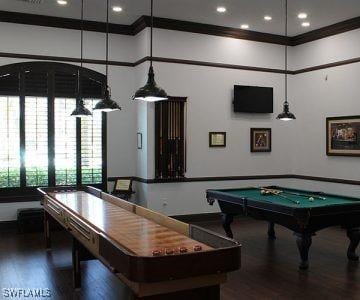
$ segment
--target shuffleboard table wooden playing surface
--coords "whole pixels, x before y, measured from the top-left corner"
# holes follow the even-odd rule
[[[71,187],[40,188],[45,215],[44,222],[44,232],[46,248],[50,250],[51,244],[50,222],[54,220],[61,224],[73,237],[73,272],[75,288],[81,288],[81,261],[92,259],[98,259],[110,270],[129,288],[132,299],[220,299],[220,285],[225,282],[227,273],[236,270],[240,267],[240,246],[238,242],[193,225],[187,224],[134,204],[130,203],[91,187],[83,186],[75,188]]]

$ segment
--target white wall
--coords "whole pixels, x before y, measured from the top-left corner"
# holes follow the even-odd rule
[[[291,48],[289,55],[290,69],[295,70],[326,64],[349,59],[359,57],[360,53],[360,29],[347,32],[311,42],[307,43]]]
[[[279,74],[165,63],[155,63],[156,81],[171,95],[188,97],[187,112],[187,177],[246,175],[277,174],[298,174],[360,180],[359,163],[358,158],[325,157],[325,117],[337,115],[360,114],[358,103],[360,88],[358,83],[360,64],[355,64],[296,75],[289,77],[289,98],[291,106],[297,117],[297,121],[285,123],[275,120],[276,114],[281,111],[284,98],[284,75]],[[118,99],[124,110],[109,115],[108,148],[108,176],[138,176],[144,178],[154,178],[154,105],[129,101],[135,90],[145,84],[149,63],[144,63],[134,68],[111,66],[109,77],[114,99]],[[279,69],[284,67],[284,46],[206,35],[155,29],[154,56]],[[315,189],[327,189],[356,195],[357,188],[342,185],[293,180],[211,182],[160,184],[135,184],[137,202],[168,214],[180,214],[212,212],[218,208],[206,205],[205,192],[206,188],[219,188],[266,184],[277,184]],[[54,56],[79,57],[79,32],[72,30],[0,23],[1,51],[6,52],[49,55]],[[360,29],[290,48],[290,69],[298,69],[356,57],[360,57]],[[274,86],[274,115],[258,115],[236,114],[232,112],[232,90],[234,84]],[[133,62],[149,54],[149,31],[145,30],[135,36],[110,35],[110,60]],[[273,135],[273,149],[271,153],[250,153],[250,127],[271,127]],[[105,35],[101,33],[85,32],[85,59],[103,59],[105,54]],[[223,149],[209,149],[208,144],[208,131],[227,131],[227,147]],[[0,204],[0,221],[14,218],[16,209],[33,203]],[[143,133],[143,149],[136,150],[136,132]],[[0,65],[24,61],[15,59],[0,58]],[[106,71],[103,65],[84,65],[100,72]]]
[[[296,127],[296,134],[297,138],[294,156],[295,160],[294,169],[295,174],[341,178],[360,180],[360,161],[358,157],[335,157],[326,155],[326,117],[360,115],[359,97],[360,93],[359,77],[360,73],[360,63],[356,63],[297,75],[293,83],[292,94],[299,120]],[[342,35],[321,40],[316,42],[316,49],[329,49],[328,51],[314,52],[313,63],[325,63],[332,62],[332,57],[340,54],[335,52],[341,50],[341,59],[347,59],[360,56],[360,29]],[[305,57],[298,57],[304,61],[309,49],[305,49],[306,45],[311,49],[315,47],[314,42],[302,46]],[[324,56],[319,53],[327,53],[328,59],[324,62]]]

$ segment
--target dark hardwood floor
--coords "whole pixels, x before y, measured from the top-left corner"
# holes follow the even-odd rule
[[[267,238],[267,223],[247,218],[236,219],[233,226],[235,236],[242,244],[242,269],[229,275],[228,283],[222,286],[221,294],[223,300],[244,299],[360,299],[360,263],[347,261],[346,252],[348,241],[344,231],[339,228],[332,228],[321,231],[313,239],[313,244],[310,251],[310,269],[306,271],[298,271],[299,258],[295,240],[290,231],[276,226],[277,240],[271,242]],[[82,283],[83,287],[80,291],[73,291],[72,284],[70,238],[66,232],[58,231],[53,233],[53,250],[47,253],[43,247],[42,234],[38,233],[18,234],[14,229],[0,231],[0,291],[4,288],[47,288],[51,290],[52,295],[51,299],[128,299],[128,292],[117,278],[97,261],[84,262]],[[197,224],[212,230],[223,233],[219,222]]]

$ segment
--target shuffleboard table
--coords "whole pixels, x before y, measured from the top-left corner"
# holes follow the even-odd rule
[[[57,221],[73,236],[73,247],[72,251],[74,288],[81,288],[81,272],[80,261],[92,259],[98,259],[123,282],[128,289],[131,299],[220,299],[220,285],[225,282],[227,273],[236,270],[240,267],[240,246],[238,242],[193,225],[190,225],[120,199],[92,187],[83,186],[75,189],[71,187],[39,188],[43,196],[42,202],[45,214],[44,223],[44,231],[46,248],[50,249],[51,245],[50,222]]]
[[[360,199],[351,197],[329,194],[318,192],[284,188],[275,186],[268,186],[270,187],[260,188],[255,187],[232,189],[207,190],[206,195],[208,203],[211,205],[217,200],[221,210],[223,227],[228,237],[233,238],[233,233],[231,229],[231,225],[234,216],[241,214],[247,214],[257,219],[267,220],[269,222],[268,235],[270,239],[276,239],[275,235],[274,224],[279,224],[293,231],[295,236],[301,259],[300,269],[308,269],[308,257],[309,249],[312,243],[312,237],[318,231],[327,227],[340,225],[347,230],[347,235],[350,240],[350,244],[348,248],[347,255],[349,260],[359,260],[356,249],[359,244],[360,238]]]

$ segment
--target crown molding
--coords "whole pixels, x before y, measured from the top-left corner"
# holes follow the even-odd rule
[[[335,35],[353,30],[360,29],[360,17],[356,17],[351,19],[350,19],[334,24],[314,30],[308,32],[300,35],[295,36],[291,38],[291,46],[295,46],[303,44],[317,40]]]
[[[234,28],[172,19],[155,17],[154,20],[154,27],[156,28],[179,31],[217,36],[248,40],[281,45],[295,46],[360,28],[360,17],[353,18],[299,35],[291,37],[284,36]],[[81,20],[75,19],[23,13],[4,11],[0,11],[0,22],[5,22],[21,24],[80,30],[81,28]],[[134,36],[151,25],[151,20],[149,16],[142,16],[130,25],[126,25],[109,23],[109,32],[113,34],[131,35]],[[106,33],[106,23],[93,21],[84,21],[83,26],[83,30]]]
[[[13,12],[4,11],[0,11],[0,22],[4,22],[20,24],[50,27],[68,29],[81,30],[81,20],[76,19],[66,18],[32,14]],[[132,25],[125,25],[109,23],[109,32],[115,34],[129,35],[133,35],[133,30]],[[106,23],[102,22],[90,21],[84,20],[83,29],[86,31],[100,32],[105,33],[106,31]]]

